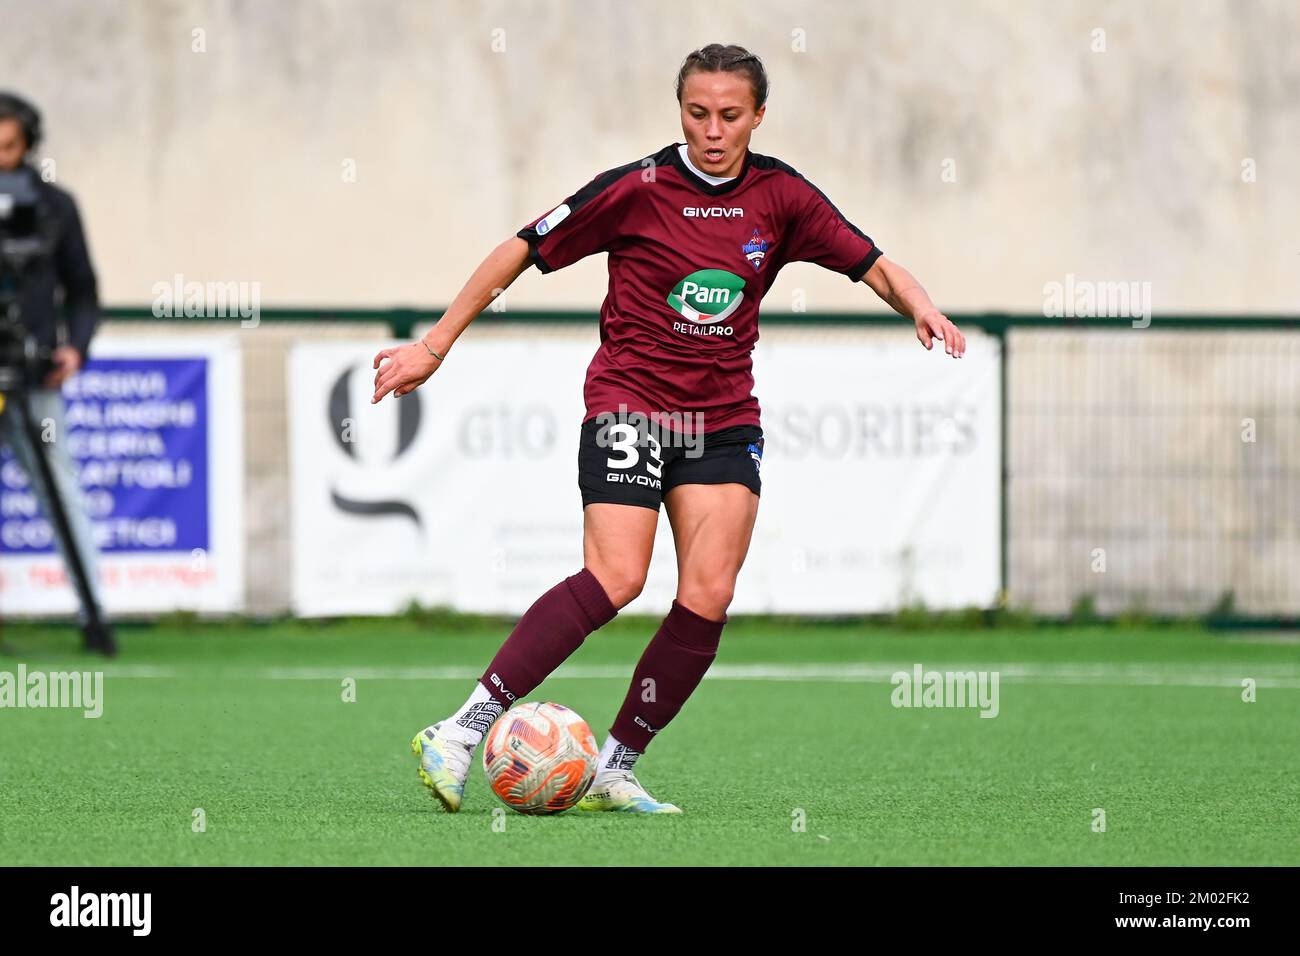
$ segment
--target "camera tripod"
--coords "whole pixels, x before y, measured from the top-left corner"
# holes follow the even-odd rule
[[[76,545],[67,509],[48,456],[48,451],[28,402],[29,382],[31,369],[0,363],[0,407],[5,413],[17,416],[18,425],[32,449],[37,474],[29,475],[29,481],[40,482],[45,491],[50,513],[48,517],[53,524],[81,609],[82,628],[85,648],[112,656],[116,651],[116,642],[92,589],[87,568]],[[23,325],[14,317],[15,303],[8,303],[10,308],[0,311],[0,315],[8,313],[10,329],[21,329]]]

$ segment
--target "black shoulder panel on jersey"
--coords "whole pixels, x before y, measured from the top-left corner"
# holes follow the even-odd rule
[[[567,200],[570,207],[570,214],[575,213],[594,198],[632,171],[647,168],[660,163],[665,151],[660,152],[601,173]]]
[[[792,167],[776,158],[758,154],[751,154],[751,160],[755,168],[766,170],[774,170],[791,176],[800,180],[816,193],[845,225],[855,234],[874,245],[873,241],[841,213],[838,209],[819,188],[808,180]]]
[[[651,155],[601,173],[563,202],[569,206],[569,216],[573,214],[632,171],[654,167],[670,162],[671,145]],[[542,237],[537,234],[534,226],[528,226],[515,235],[529,243],[531,260],[542,273],[550,273],[552,269],[539,254],[537,246]]]
[[[821,198],[847,228],[873,246],[869,254],[846,274],[854,282],[859,281],[882,254],[872,239],[861,231],[854,223],[847,219],[819,188],[804,177],[794,168],[774,157],[751,153],[751,162],[755,168],[762,170],[775,171],[794,177],[802,181]]]

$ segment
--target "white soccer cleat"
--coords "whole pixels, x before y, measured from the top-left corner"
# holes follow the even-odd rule
[[[421,731],[412,740],[411,749],[420,761],[418,775],[424,784],[450,813],[458,812],[461,806],[465,784],[476,747],[467,741],[439,732],[443,722],[439,721]]]
[[[579,810],[592,811],[609,811],[629,813],[660,814],[681,814],[681,810],[674,804],[657,802],[645,789],[629,769],[598,774],[591,787],[578,804]]]

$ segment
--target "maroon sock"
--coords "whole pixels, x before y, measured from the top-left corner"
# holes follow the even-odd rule
[[[716,656],[721,632],[726,621],[708,620],[675,601],[670,611],[638,662],[629,691],[610,731],[618,742],[643,754],[653,737],[675,717],[700,682]]]
[[[588,635],[613,619],[617,612],[600,583],[590,571],[585,569],[565,579],[537,599],[516,625],[489,665],[480,681],[493,697],[507,708],[533,691],[552,672],[579,647]]]

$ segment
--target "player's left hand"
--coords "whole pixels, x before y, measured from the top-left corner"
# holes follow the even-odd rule
[[[955,358],[960,358],[964,354],[966,343],[964,336],[946,316],[936,310],[916,318],[915,322],[918,339],[927,350],[932,349],[933,339],[937,338],[943,341],[946,353]]]
[[[55,389],[60,388],[64,382],[80,369],[82,362],[81,353],[73,346],[61,346],[53,351],[52,356],[54,367],[46,376],[43,383],[46,388]]]

